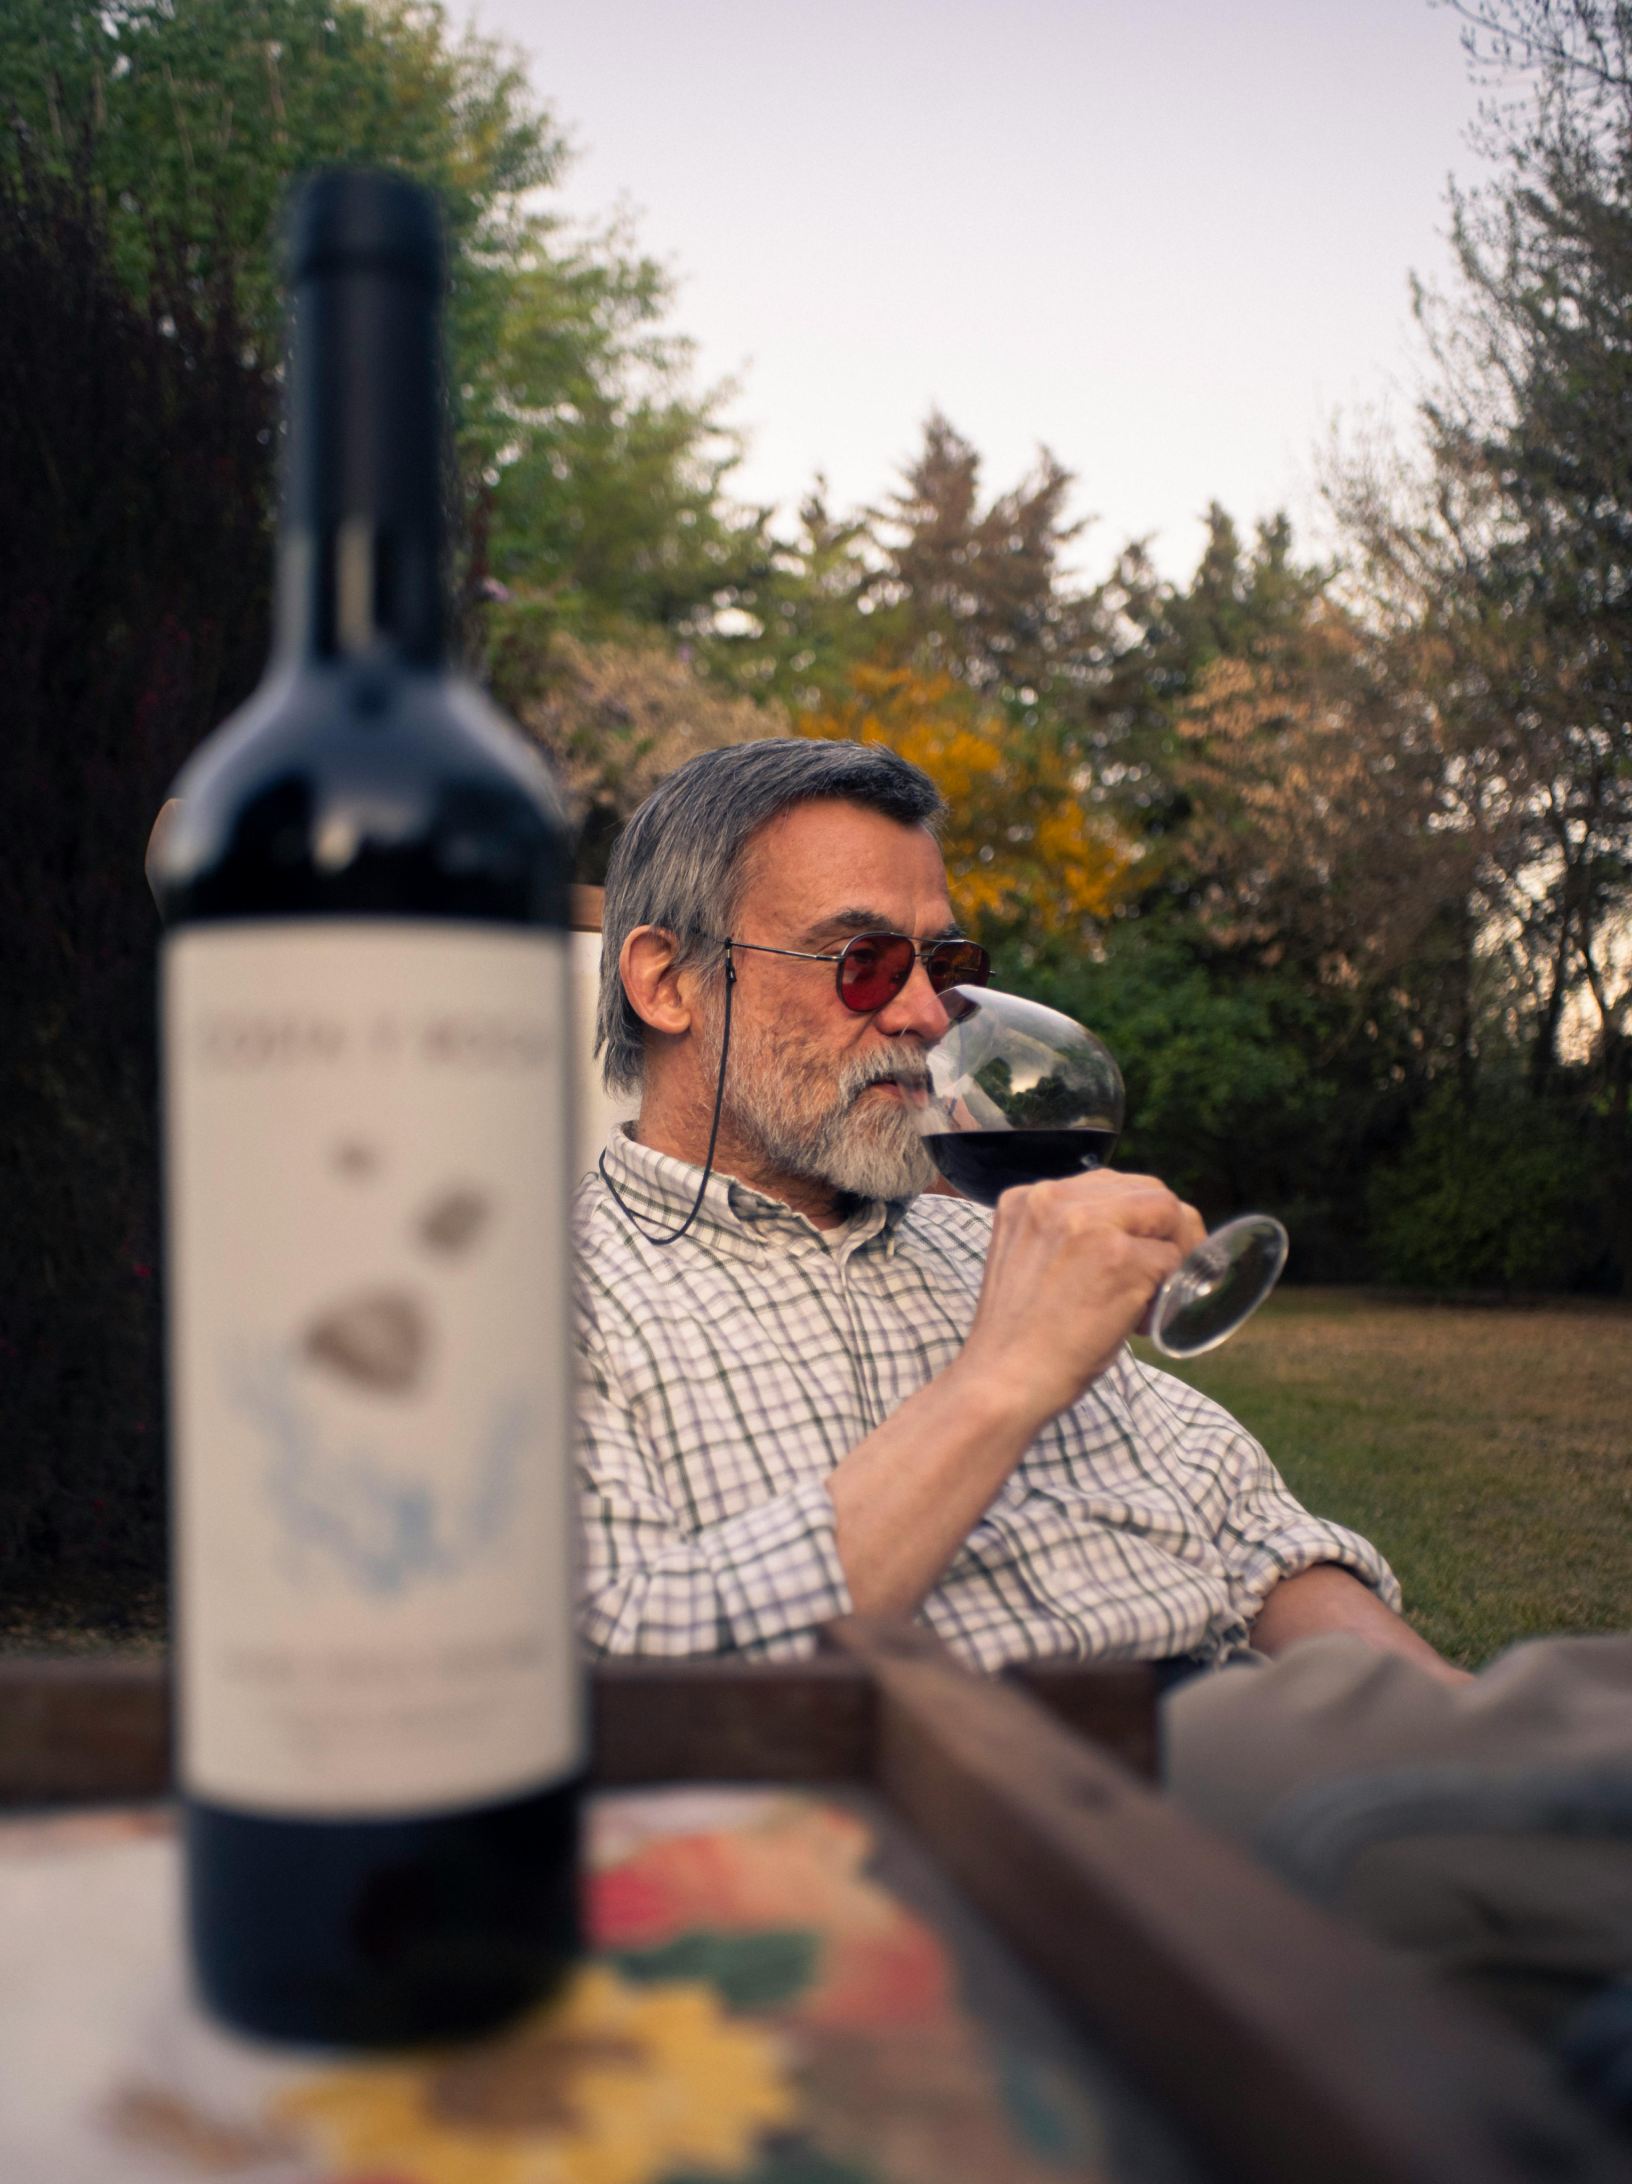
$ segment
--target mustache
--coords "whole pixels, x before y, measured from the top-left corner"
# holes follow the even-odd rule
[[[907,1090],[928,1091],[930,1080],[921,1049],[915,1045],[894,1053],[884,1050],[856,1057],[844,1065],[838,1075],[842,1105],[853,1105],[868,1088],[877,1083],[892,1082]]]

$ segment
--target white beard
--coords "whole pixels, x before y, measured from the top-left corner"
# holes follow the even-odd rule
[[[934,1183],[937,1171],[906,1105],[895,1096],[864,1097],[869,1086],[889,1077],[924,1078],[923,1043],[910,1036],[850,1058],[834,1071],[830,1062],[790,1033],[740,1029],[734,1024],[724,1103],[733,1125],[776,1169],[863,1199],[896,1199],[914,1196]]]

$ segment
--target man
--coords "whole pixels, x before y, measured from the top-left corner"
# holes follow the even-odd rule
[[[638,1122],[613,1140],[580,1199],[584,1631],[597,1652],[797,1656],[826,1620],[853,1611],[920,1617],[973,1667],[1052,1656],[1208,1662],[1337,1630],[1461,1680],[1396,1614],[1396,1581],[1368,1542],[1301,1509],[1255,1442],[1216,1405],[1134,1360],[1126,1347],[1160,1283],[1203,1234],[1198,1216],[1155,1179],[1109,1171],[1012,1190],[993,1213],[941,1194],[904,1099],[949,1021],[936,989],[963,958],[928,952],[958,937],[933,826],[942,804],[926,775],[878,747],[786,740],[729,748],[691,760],[641,807],[616,846],[605,895],[600,1036],[609,1088],[641,1090]],[[918,950],[898,990],[860,1012],[842,998],[835,958],[857,935],[906,935]]]

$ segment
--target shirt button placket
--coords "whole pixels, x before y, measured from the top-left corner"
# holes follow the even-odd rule
[[[873,1347],[857,1313],[851,1269],[860,1252],[854,1248],[841,1256],[830,1253],[851,1336],[851,1353],[854,1360],[858,1390],[865,1411],[871,1425],[875,1427],[883,1422],[883,1409],[873,1357]]]

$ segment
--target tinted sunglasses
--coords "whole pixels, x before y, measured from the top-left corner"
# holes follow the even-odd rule
[[[885,932],[867,932],[853,937],[836,956],[769,947],[728,939],[725,947],[835,964],[837,997],[854,1013],[871,1013],[883,1008],[906,987],[916,962],[922,962],[933,990],[938,994],[957,984],[986,985],[991,963],[985,948],[963,939],[942,940],[920,951],[909,936]]]

